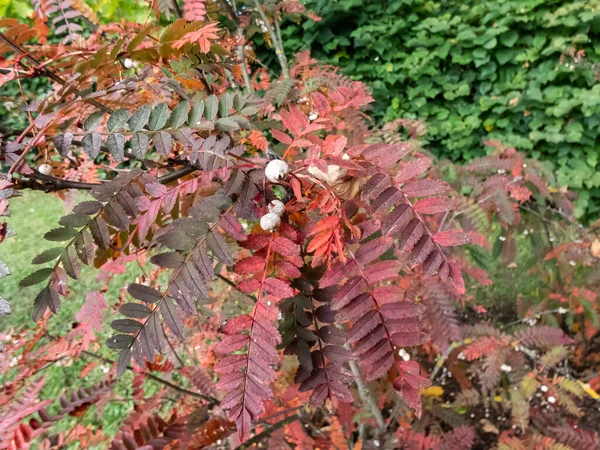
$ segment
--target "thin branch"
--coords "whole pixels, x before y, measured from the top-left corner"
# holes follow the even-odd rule
[[[172,4],[175,11],[175,16],[176,14],[177,18],[183,18],[183,15],[180,7],[177,1],[178,0],[172,0]]]
[[[179,393],[203,400],[207,402],[212,405],[216,405],[220,403],[216,398],[209,396],[204,395],[184,388],[164,379],[153,374],[148,372],[143,372],[144,376],[145,376]],[[101,356],[95,353],[87,351],[82,351],[81,353],[89,357],[101,360],[107,363],[111,364],[115,364],[115,361]],[[127,369],[133,371],[133,366],[127,366]]]
[[[358,392],[364,404],[368,405],[378,425],[380,433],[384,431],[386,427],[386,424],[381,412],[371,392],[364,382],[361,375],[360,370],[355,360],[350,360],[349,363],[350,368],[354,376],[356,384],[358,388]]]
[[[259,1],[260,0],[254,0],[254,4],[271,38],[273,45],[275,48],[275,52],[280,64],[282,70],[282,74],[284,78],[290,78],[290,75],[288,67],[287,61],[283,47],[277,35],[267,17]],[[278,25],[275,16],[274,21],[278,28]]]
[[[219,400],[211,396],[207,396],[184,388],[148,372],[143,372],[143,375],[173,390],[182,394],[201,399],[207,402],[211,405],[216,405],[220,403]],[[100,360],[109,364],[114,365],[115,361],[104,357],[98,354],[86,350],[82,350],[81,354],[92,358]],[[47,332],[44,334],[50,339],[56,341],[59,339]],[[133,366],[127,366],[127,370],[133,371]]]
[[[0,38],[10,46],[13,50],[21,55],[35,67],[37,68],[39,73],[64,86],[68,83],[61,77],[45,67],[40,67],[40,62],[29,54],[18,44],[4,34],[0,32]],[[112,113],[113,110],[92,99],[88,100],[82,99],[84,100],[108,113]],[[70,91],[79,96],[80,96],[80,92],[75,88]]]
[[[285,418],[278,422],[266,428],[260,433],[242,443],[236,450],[240,450],[247,449],[260,442],[271,435],[276,431],[284,426],[294,422],[301,419],[300,414],[295,414]]]
[[[222,275],[218,273],[217,272],[216,276],[231,287],[237,290],[255,303],[257,302],[257,299],[253,295],[240,291],[238,286],[230,280]]]
[[[104,183],[87,183],[61,179],[35,171],[35,172],[26,176],[30,179],[21,179],[17,180],[17,184],[14,189],[28,189],[49,192],[53,192],[67,189],[90,190],[102,185]],[[162,184],[167,184],[194,172],[196,168],[190,166],[186,166],[159,177],[157,181]],[[33,180],[40,180],[44,182],[42,184]]]
[[[238,28],[238,35],[242,41],[236,50],[237,56],[241,63],[240,62],[244,83],[247,91],[252,93],[252,89],[248,72],[248,68],[247,63],[245,57],[245,49],[244,51],[245,43],[243,40],[243,32],[241,28]]]

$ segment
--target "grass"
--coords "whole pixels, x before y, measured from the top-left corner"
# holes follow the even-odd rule
[[[0,244],[0,261],[4,261],[12,274],[0,280],[0,296],[8,300],[12,309],[12,315],[0,319],[0,332],[13,328],[18,329],[27,328],[36,331],[31,318],[34,299],[44,284],[27,287],[20,287],[18,282],[30,273],[42,267],[52,267],[53,262],[38,267],[31,264],[32,259],[46,249],[57,246],[56,242],[50,242],[43,239],[44,234],[57,226],[59,218],[66,213],[63,200],[55,196],[33,191],[25,191],[22,197],[11,200],[10,208],[13,213],[7,219],[9,226],[16,234]],[[60,395],[72,392],[81,387],[89,387],[106,378],[100,363],[83,380],[80,376],[82,369],[92,361],[83,357],[65,364],[55,364],[44,370],[45,383],[40,397],[46,399],[57,399]],[[88,292],[99,289],[104,283],[96,279],[97,269],[82,266],[81,277],[77,280],[69,280],[70,292],[62,299],[60,313],[50,318],[48,324],[48,331],[54,335],[65,335],[72,327],[77,312],[82,305]],[[68,432],[80,420],[83,425],[91,425],[95,428],[101,427],[107,435],[115,434],[133,405],[129,400],[108,403],[101,414],[96,414],[94,406],[82,419],[68,418],[59,422],[53,429],[58,432]],[[140,269],[131,264],[125,273],[114,278],[105,295],[108,304],[114,306],[119,300],[119,295],[125,278],[132,280]],[[116,316],[116,307],[109,307],[110,313],[105,314],[105,326],[96,332],[97,340],[100,344],[98,352],[107,357],[115,359],[116,355],[102,344],[111,333],[108,325],[112,316]],[[115,389],[115,395],[125,397],[131,382],[131,374],[126,374]],[[16,371],[7,371],[0,379],[0,384],[10,381]],[[59,408],[57,404],[50,406],[50,411]]]
[[[8,225],[17,235],[7,238],[0,246],[0,261],[4,261],[11,272],[11,276],[1,279],[0,284],[0,295],[8,300],[14,313],[0,321],[0,330],[4,330],[9,327],[19,328],[26,325],[31,325],[31,317],[33,301],[44,284],[26,287],[20,287],[19,282],[30,273],[43,267],[52,267],[53,262],[38,266],[31,264],[32,259],[46,249],[56,247],[57,243],[44,240],[43,237],[46,232],[58,226],[58,220],[65,214],[63,201],[57,197],[34,191],[24,191],[23,197],[12,200],[10,205],[12,213],[7,219]],[[82,274],[79,280],[71,282],[71,291],[63,300],[61,310],[58,316],[50,321],[50,328],[62,328],[69,319],[74,320],[75,314],[84,301],[86,293],[101,286],[101,283],[94,279],[94,270],[83,267]]]

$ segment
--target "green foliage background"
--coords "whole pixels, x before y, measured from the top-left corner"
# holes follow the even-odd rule
[[[379,122],[405,117],[421,118],[428,125],[425,145],[437,155],[456,161],[464,161],[487,153],[483,140],[500,140],[537,158],[552,162],[557,172],[558,183],[578,192],[576,215],[591,220],[600,214],[600,54],[600,0],[305,0],[307,8],[323,18],[318,23],[295,15],[281,26],[287,55],[309,48],[313,56],[339,66],[343,72],[370,85],[376,99],[373,116]],[[87,0],[102,23],[123,20],[143,22],[149,13],[146,3],[114,0]],[[17,85],[12,83],[0,89],[0,113],[4,119],[0,131],[7,134],[23,128],[25,121]],[[27,18],[33,13],[29,0],[0,0],[0,16]],[[271,68],[278,67],[271,49],[267,49],[261,34],[250,37],[258,48],[259,58]],[[48,88],[46,81],[23,80],[23,89],[34,96],[42,95]]]
[[[556,165],[559,183],[579,192],[577,215],[595,219],[600,209],[600,175],[598,168],[600,149],[600,0],[337,0],[309,0],[306,7],[322,17],[322,21],[286,22],[281,29],[289,54],[308,48],[314,57],[338,65],[343,72],[370,85],[376,99],[374,115],[380,121],[404,117],[422,118],[428,124],[427,147],[441,156],[460,162],[486,153],[483,140],[500,140]],[[572,49],[585,51],[585,56],[579,59],[569,56]]]

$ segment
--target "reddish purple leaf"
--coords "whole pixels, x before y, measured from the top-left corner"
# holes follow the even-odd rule
[[[406,196],[411,197],[427,197],[441,193],[447,191],[449,188],[448,184],[440,180],[435,180],[425,179],[413,182],[407,185],[403,188],[403,192]]]
[[[420,200],[415,203],[414,207],[419,213],[426,214],[435,214],[445,212],[452,209],[456,207],[457,203],[456,199],[445,197],[433,197]]]
[[[435,234],[434,239],[437,243],[443,246],[459,246],[465,244],[469,241],[469,237],[463,232],[459,230],[450,230],[446,231],[442,231]]]

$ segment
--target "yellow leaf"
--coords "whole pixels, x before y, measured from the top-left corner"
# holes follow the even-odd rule
[[[600,395],[593,389],[592,389],[588,383],[584,383],[580,380],[577,380],[577,381],[586,393],[595,400],[596,400],[600,399]]]
[[[495,402],[500,403],[502,402],[502,397],[500,396],[495,396],[494,399]]]
[[[592,243],[591,246],[591,250],[592,256],[596,258],[600,258],[600,241],[599,239],[595,239]]]
[[[444,394],[444,389],[440,386],[431,386],[427,388],[422,390],[421,392],[424,397],[440,397]]]

